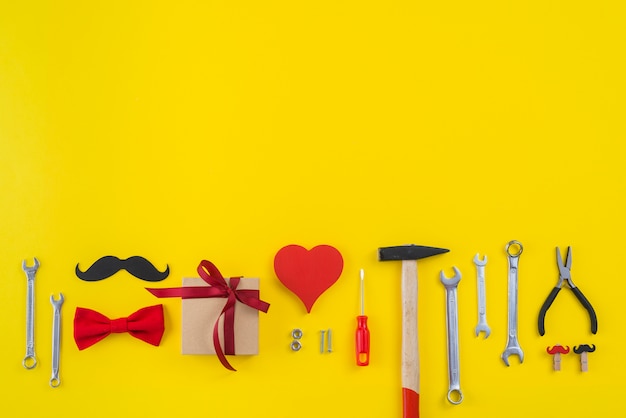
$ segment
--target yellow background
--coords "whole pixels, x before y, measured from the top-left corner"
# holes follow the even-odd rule
[[[0,7],[0,237],[2,343],[0,349],[2,416],[42,416],[84,412],[90,416],[339,417],[400,417],[400,263],[378,263],[377,247],[411,243],[449,248],[450,253],[418,262],[422,416],[624,416],[623,251],[625,199],[624,126],[626,9],[622,1],[308,1],[60,1],[4,1]],[[268,314],[260,314],[260,356],[231,358],[236,374],[223,369],[215,357],[180,355],[180,299],[158,300],[143,289],[148,284],[122,273],[97,283],[80,282],[73,270],[106,255],[142,255],[172,274],[157,287],[178,286],[182,277],[193,275],[200,259],[212,260],[224,274],[261,278],[261,297],[272,304]],[[336,246],[346,261],[342,278],[317,301],[311,313],[273,275],[273,254],[287,244]],[[82,305],[116,318],[161,301],[166,307],[166,332],[159,348],[123,335],[114,335],[80,353],[72,338],[73,309]],[[444,289],[438,278],[441,269],[451,276],[453,264],[464,273],[459,288],[462,405],[453,406],[446,401],[447,381]],[[504,245],[513,238],[523,242],[519,290],[520,340],[526,359],[507,368],[500,359],[506,340],[507,269]],[[573,279],[596,308],[599,334],[591,335],[587,315],[569,290],[562,291],[546,317],[547,336],[539,337],[535,326],[539,308],[557,280],[554,247],[573,247]],[[42,262],[36,278],[36,369],[24,370],[26,280],[20,265],[35,256]],[[372,338],[371,365],[360,369],[353,363],[360,267],[366,270],[366,306]],[[49,388],[52,310],[48,296],[64,292],[60,389]],[[487,254],[487,318],[493,334],[487,339],[474,337],[477,313],[475,268],[471,261],[475,253]],[[555,345],[595,344],[587,374],[580,373],[578,354],[565,355],[560,373],[555,373],[545,347]],[[335,353],[319,354],[319,329],[333,329]],[[289,348],[291,329],[303,328],[303,350],[294,354]]]

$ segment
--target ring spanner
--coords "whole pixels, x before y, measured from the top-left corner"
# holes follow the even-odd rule
[[[50,381],[50,386],[54,388],[58,387],[61,382],[59,376],[60,341],[61,313],[61,308],[65,299],[61,292],[59,300],[55,300],[53,295],[51,295],[50,300],[53,307],[53,321],[52,344],[52,373]]]
[[[22,268],[27,277],[27,296],[26,329],[26,354],[23,360],[23,366],[27,369],[33,369],[37,363],[34,350],[34,286],[35,276],[40,264],[36,257],[34,259],[34,265],[29,268],[26,264],[26,260],[23,260],[22,264]]]
[[[523,247],[520,242],[513,240],[507,244],[505,250],[508,256],[508,264],[509,268],[508,273],[508,330],[506,347],[501,356],[506,366],[509,366],[509,356],[514,355],[518,355],[521,364],[523,361],[523,352],[519,344],[518,337],[518,264],[519,258],[523,251]],[[516,253],[511,253],[511,247],[519,249]]]
[[[458,315],[457,288],[458,284],[461,279],[461,274],[457,267],[453,267],[455,274],[451,279],[447,279],[443,271],[440,272],[440,279],[446,290],[446,310],[447,330],[448,352],[449,390],[447,396],[448,401],[454,404],[461,404],[463,397],[460,387],[460,369],[459,352],[458,329]]]

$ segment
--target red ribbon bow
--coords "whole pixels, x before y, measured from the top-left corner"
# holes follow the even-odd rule
[[[76,309],[74,320],[74,338],[79,350],[85,349],[105,338],[112,333],[122,333],[127,332],[132,336],[155,346],[159,346],[164,330],[164,324],[163,305],[161,304],[143,308],[137,311],[126,318],[121,318],[112,320],[98,312],[90,309],[78,307]]]
[[[197,269],[199,275],[211,287],[201,286],[195,286],[175,288],[145,288],[157,297],[162,298],[166,297],[197,298],[227,298],[226,303],[216,321],[213,328],[213,342],[216,353],[222,365],[229,370],[236,371],[226,359],[225,354],[231,355],[235,354],[234,322],[235,304],[238,301],[255,309],[266,313],[271,305],[259,299],[259,291],[250,289],[237,289],[241,277],[231,277],[227,282],[214,264],[206,260],[202,260]],[[219,335],[219,320],[224,315],[224,349],[220,346]]]

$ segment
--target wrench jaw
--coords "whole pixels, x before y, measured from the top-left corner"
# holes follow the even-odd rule
[[[485,332],[484,339],[489,338],[490,334],[490,328],[487,324],[486,322],[480,322],[475,328],[475,334],[477,338],[481,332]]]
[[[54,308],[59,308],[63,305],[64,301],[64,297],[62,293],[59,294],[59,299],[57,300],[54,299],[54,295],[51,295],[50,297],[50,301]]]
[[[520,364],[523,363],[524,356],[523,352],[515,335],[510,334],[508,339],[506,348],[502,354],[502,358],[506,366],[510,366],[508,358],[513,355],[519,356]]]
[[[23,271],[27,274],[28,279],[34,278],[35,274],[39,268],[40,264],[37,258],[35,256],[33,266],[28,267],[25,260],[22,261],[22,267]]]
[[[455,274],[452,278],[448,279],[442,270],[440,273],[440,280],[445,287],[448,288],[454,288],[458,284],[461,279],[461,273],[457,267],[453,266],[453,271],[454,269]]]
[[[488,260],[486,255],[484,255],[483,260],[480,260],[478,252],[474,257],[473,259],[473,263],[477,266],[484,266],[486,265]]]
[[[519,357],[520,363],[523,363],[524,356],[523,352],[521,348],[513,347],[512,348],[508,348],[503,352],[502,357],[503,360],[506,366],[510,366],[508,358],[512,355],[516,355]]]

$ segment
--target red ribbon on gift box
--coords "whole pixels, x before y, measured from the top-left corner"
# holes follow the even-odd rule
[[[191,298],[227,298],[226,303],[216,321],[213,328],[213,341],[216,353],[222,365],[231,371],[236,371],[226,359],[225,354],[231,355],[235,354],[234,322],[235,304],[238,301],[255,309],[266,313],[271,305],[259,299],[259,290],[237,288],[242,277],[230,277],[228,283],[214,264],[206,260],[202,260],[197,269],[199,275],[209,286],[196,286],[173,288],[145,288],[152,294],[160,298],[172,297]],[[219,320],[224,315],[224,350],[220,345],[218,329]]]

